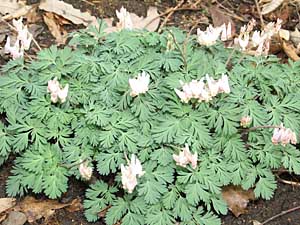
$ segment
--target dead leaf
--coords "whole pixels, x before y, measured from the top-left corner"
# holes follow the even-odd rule
[[[278,33],[281,38],[288,41],[290,38],[290,31],[289,30],[281,29],[280,29]]]
[[[56,43],[60,45],[61,44],[65,44],[65,43],[67,39],[67,33],[63,28],[63,27],[58,24],[54,17],[54,14],[52,13],[46,12],[43,16],[44,21],[48,27],[53,37],[55,37],[56,41]]]
[[[55,200],[44,200],[46,199],[38,200],[29,196],[30,197],[25,197],[23,201],[18,204],[17,209],[19,211],[24,213],[27,217],[28,222],[31,223],[43,217],[46,219],[50,217],[51,215],[55,213],[55,210],[63,208],[70,205],[70,203],[68,204],[62,204]]]
[[[0,13],[4,15],[6,14],[10,14],[13,13],[23,7],[24,7],[24,3],[20,1],[16,0],[1,0],[0,3]]]
[[[291,41],[295,44],[293,45],[298,46],[300,42],[300,33],[298,29],[296,27],[295,31],[294,31],[290,33],[291,39]]]
[[[110,205],[106,207],[98,213],[98,215],[100,218],[104,218],[105,217],[107,212],[111,207]]]
[[[262,223],[258,222],[260,221],[254,220],[253,221],[253,225],[262,225]]]
[[[296,51],[297,51],[295,47],[293,45],[283,41],[283,46],[282,44],[284,52],[286,53],[288,57],[292,59],[293,61],[297,61],[300,60],[300,58],[297,54]]]
[[[37,12],[37,7],[33,7],[33,8],[29,10],[29,11],[26,15],[27,23],[35,23],[41,20],[42,19],[41,17]]]
[[[256,198],[252,189],[246,190],[248,191],[243,190],[241,186],[237,186],[231,185],[227,186],[222,189],[222,194],[223,198],[227,203],[229,208],[236,217],[247,212],[246,208],[249,201],[249,200],[253,200]]]
[[[90,24],[96,24],[97,22],[96,17],[92,16],[87,12],[82,12],[78,9],[75,9],[73,6],[62,1],[56,0],[44,0],[39,6],[39,8],[48,12],[51,12],[61,16],[75,24],[82,24],[86,26]]]
[[[26,6],[28,5],[24,6],[4,16],[2,16],[2,19],[5,20],[10,20],[16,18],[18,18],[27,14],[33,7],[34,6]]]
[[[8,216],[8,218],[1,224],[4,225],[23,225],[27,220],[27,218],[25,214],[20,212],[15,211],[11,211]]]
[[[72,212],[81,211],[83,208],[83,204],[82,206],[81,199],[79,198],[77,198],[73,200],[72,201],[68,207],[66,209],[67,211]]]
[[[0,213],[1,213],[12,207],[17,203],[15,201],[17,200],[14,198],[0,198]]]
[[[284,0],[271,0],[270,2],[263,5],[261,12],[262,15],[264,15],[274,11],[276,9],[282,4]]]
[[[235,25],[233,21],[230,16],[225,15],[223,11],[219,8],[215,6],[213,6],[209,8],[209,11],[211,15],[213,22],[214,27],[222,26],[225,22],[226,26],[229,23],[231,23],[232,31],[231,30],[232,36],[236,33],[235,26]]]

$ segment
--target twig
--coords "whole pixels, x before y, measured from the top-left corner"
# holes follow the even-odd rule
[[[233,48],[233,49],[228,57],[226,61],[225,66],[227,69],[227,66],[231,59],[236,50],[236,48]]]
[[[60,164],[58,165],[67,169],[71,169],[71,168],[79,165],[85,162],[86,161],[88,160],[86,159],[83,160],[83,161],[71,163],[72,164]]]
[[[290,181],[280,178],[277,174],[276,176],[278,180],[279,181],[285,184],[290,184],[288,185],[296,186],[300,187],[300,182]]]
[[[264,28],[264,22],[262,14],[260,9],[259,4],[257,0],[255,0],[255,2],[258,14],[259,14],[260,21],[261,23],[261,27]]]
[[[180,47],[177,41],[176,40],[176,39],[173,33],[171,32],[173,31],[171,31],[167,29],[167,30],[171,35],[175,44],[181,55],[183,60],[185,70],[186,68],[187,70],[187,64],[186,57],[183,51]]]
[[[271,125],[264,125],[262,126],[258,126],[249,128],[244,130],[244,132],[248,132],[253,131],[258,129],[262,129],[275,128],[281,128],[281,126]]]
[[[174,11],[180,7],[181,7],[185,0],[182,0],[171,10],[170,11],[162,23],[158,31],[159,32],[161,32],[162,29],[165,25],[171,16],[173,15]]]
[[[241,21],[241,22],[245,22],[245,19],[242,17],[237,15],[233,12],[227,8],[217,1],[216,1],[218,5],[222,8],[228,12],[224,12],[224,11],[222,12],[226,15],[234,18]]]
[[[292,212],[300,209],[300,206],[299,206],[283,211],[280,213],[272,217],[271,217],[260,224],[262,225],[266,224],[275,219],[279,217]]]
[[[11,28],[13,30],[17,32],[16,28],[13,26],[11,24],[0,17],[1,22],[5,23],[5,24]],[[41,51],[42,49],[39,45],[38,43],[33,36],[32,34],[32,40],[39,50]]]
[[[183,53],[186,58],[187,55],[187,47],[188,41],[192,32],[196,27],[198,24],[198,22],[196,22],[191,28],[186,37],[183,43]],[[186,68],[187,70],[187,67]]]

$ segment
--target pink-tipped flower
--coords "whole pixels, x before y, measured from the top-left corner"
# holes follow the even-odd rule
[[[248,127],[251,123],[252,122],[252,118],[249,116],[243,116],[240,121],[240,125],[244,128]]]
[[[5,53],[9,53],[12,57],[13,59],[17,59],[18,58],[23,57],[24,53],[24,51],[23,46],[20,46],[20,44],[18,40],[17,40],[13,46],[11,46],[11,44],[10,37],[7,37],[6,43],[4,47],[4,51]]]
[[[282,147],[283,146],[287,145],[289,143],[296,144],[297,142],[296,134],[289,128],[285,128],[282,123],[279,128],[275,128],[273,134],[272,139],[272,143],[276,145],[280,143],[281,143]]]
[[[138,94],[146,93],[148,90],[148,86],[150,82],[150,75],[143,71],[142,73],[138,74],[138,77],[133,79],[129,79],[129,83],[131,90],[130,96],[131,95],[133,97],[140,95]]]
[[[129,193],[132,193],[134,189],[137,184],[137,176],[140,177],[144,175],[145,171],[142,170],[142,166],[138,158],[133,154],[132,155],[132,156],[128,166],[123,166],[125,165],[121,164],[121,172],[122,178],[121,176],[123,188],[126,190],[128,190]]]
[[[116,10],[116,14],[118,19],[119,19],[119,22],[117,24],[117,28],[122,29],[127,29],[132,30],[133,28],[133,23],[129,12],[122,6],[120,10],[121,11]]]
[[[222,74],[222,77],[218,80],[219,92],[220,93],[224,93],[229,94],[230,92],[230,88],[228,78],[228,76],[224,74]]]
[[[192,168],[196,170],[198,157],[197,153],[192,154],[189,149],[188,143],[187,145],[186,143],[184,148],[182,148],[182,152],[181,150],[178,155],[174,154],[173,153],[173,158],[176,163],[176,165],[183,167],[186,167],[187,164],[191,163]]]
[[[88,167],[88,162],[86,161],[82,163],[79,166],[79,171],[82,178],[86,180],[90,180],[91,176],[92,176],[93,168],[89,166]]]

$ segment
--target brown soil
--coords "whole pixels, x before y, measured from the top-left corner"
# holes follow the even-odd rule
[[[295,207],[300,205],[300,185],[294,186],[287,184],[279,183],[276,191],[272,200],[268,201],[261,200],[257,200],[249,203],[248,208],[248,213],[236,218],[229,212],[227,216],[222,216],[222,225],[248,225],[253,224],[253,219],[262,222],[271,217],[281,212]],[[98,17],[115,17],[115,10],[122,6],[126,7],[129,11],[145,17],[148,5],[156,5],[161,13],[167,9],[176,5],[176,0],[104,0],[64,0],[65,2],[70,3],[76,8],[78,8],[82,11],[88,11]],[[194,25],[197,20],[201,21],[200,24],[204,24],[211,20],[208,11],[183,10],[173,14],[168,21],[168,25],[177,26],[182,28],[188,30]],[[104,221],[99,221],[95,223],[88,223],[86,220],[82,211],[70,213],[64,209],[56,211],[53,217],[47,222],[42,219],[35,224],[68,225],[86,225],[90,224],[105,225]],[[258,19],[253,1],[235,0],[223,1],[221,6],[232,10],[232,14],[236,13],[248,22],[251,17]],[[74,179],[70,179],[68,192],[64,194],[60,201],[65,202],[69,202],[77,197],[83,200],[85,190],[88,185]],[[298,210],[277,218],[268,223],[268,225],[300,225],[300,210]],[[5,183],[12,167],[12,158],[0,168],[0,198],[5,196]],[[295,27],[300,22],[296,12],[290,10],[290,8],[284,8],[281,16],[288,14],[288,18],[289,23],[286,23],[285,28]],[[44,24],[44,31],[37,39],[41,45],[46,47],[56,42]],[[289,175],[282,178],[290,180],[299,181],[300,177],[292,177]],[[241,20],[232,18],[237,26],[241,25]],[[74,30],[80,27],[73,26],[70,28]],[[1,60],[0,65],[6,63]],[[36,3],[36,1],[27,1],[29,2]]]

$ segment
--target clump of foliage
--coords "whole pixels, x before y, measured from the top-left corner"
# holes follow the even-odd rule
[[[126,31],[104,34],[102,24],[99,29],[93,28],[75,34],[70,43],[75,49],[68,47],[60,49],[54,46],[39,53],[37,60],[27,64],[20,59],[10,62],[2,68],[0,80],[0,107],[3,117],[1,124],[0,149],[0,164],[4,163],[11,154],[17,155],[11,175],[7,182],[7,193],[11,196],[22,195],[30,190],[36,193],[44,193],[51,198],[57,198],[68,189],[68,177],[73,176],[79,179],[78,163],[84,161],[95,167],[94,175],[98,180],[87,189],[84,204],[86,217],[90,221],[97,221],[99,212],[107,210],[105,222],[112,225],[119,221],[126,225],[152,224],[168,225],[180,220],[182,224],[221,224],[217,214],[227,214],[227,206],[221,195],[222,187],[229,184],[240,185],[245,189],[254,188],[255,196],[270,200],[276,188],[276,180],[271,170],[282,167],[300,175],[300,151],[297,145],[274,145],[271,141],[273,129],[257,129],[250,131],[240,126],[240,119],[246,115],[252,118],[251,126],[284,125],[299,134],[300,122],[300,81],[299,77],[300,63],[280,64],[275,57],[249,57],[237,53],[232,56],[228,68],[225,64],[231,52],[220,44],[208,47],[200,47],[192,35],[186,41],[186,34],[173,28],[171,40],[169,30],[162,34],[143,31]],[[194,79],[198,80],[207,74],[217,79],[224,73],[228,75],[231,90],[230,94],[220,94],[208,102],[181,102],[173,88],[181,88],[179,80],[187,83]],[[138,184],[131,194],[122,189],[119,166],[126,163],[125,155],[135,154],[141,161],[145,174],[138,179]],[[198,154],[198,166],[194,169],[177,166],[171,155],[177,154],[185,144],[189,145],[192,152]],[[66,102],[51,103],[50,95],[47,91],[47,82],[56,77],[63,86],[69,83],[69,92]],[[131,98],[128,80],[145,71],[150,77],[149,91]]]

